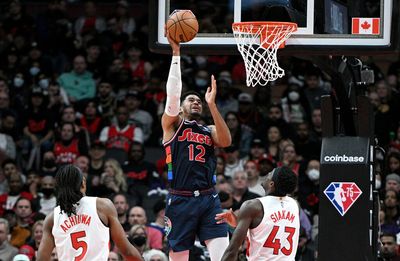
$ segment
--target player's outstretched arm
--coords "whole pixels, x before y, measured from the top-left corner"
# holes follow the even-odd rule
[[[172,49],[173,54],[170,69],[166,86],[166,92],[167,94],[165,108],[164,112],[162,116],[161,122],[163,130],[163,141],[167,141],[173,137],[176,127],[179,124],[180,120],[179,114],[180,110],[180,100],[182,88],[181,74],[180,61],[180,45],[170,37],[167,27],[165,25],[165,34]]]
[[[97,203],[102,215],[106,217],[108,221],[108,225],[110,230],[111,238],[125,259],[127,261],[136,261],[143,260],[139,252],[134,246],[130,244],[120,223],[117,216],[117,212],[112,202],[108,199],[98,198]]]
[[[217,222],[217,224],[226,223],[232,227],[235,228],[237,227],[237,218],[235,214],[233,213],[232,209],[231,209],[226,212],[221,213],[217,214],[216,213],[215,219]]]
[[[225,252],[221,260],[221,261],[225,261],[236,260],[238,255],[238,251],[240,247],[245,239],[249,228],[252,222],[254,217],[258,215],[260,203],[255,200],[250,200],[244,202],[240,209],[240,212],[238,218],[238,223],[228,247]]]
[[[36,260],[39,261],[50,261],[51,259],[51,255],[54,248],[55,247],[54,238],[52,234],[53,222],[54,217],[53,216],[53,212],[51,212],[45,219],[44,223],[42,240],[41,241],[39,248],[38,253]]]
[[[215,102],[217,90],[217,86],[216,81],[213,74],[211,77],[211,87],[208,87],[207,91],[205,95],[205,99],[207,103],[209,108],[215,125],[209,126],[212,130],[211,132],[214,144],[218,147],[226,147],[230,146],[232,141],[231,136],[229,129],[219,111],[217,107]]]

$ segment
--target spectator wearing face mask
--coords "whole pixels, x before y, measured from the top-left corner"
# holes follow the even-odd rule
[[[198,71],[197,72],[194,80],[195,90],[198,92],[202,94],[205,93],[206,90],[209,84],[209,75],[208,71],[204,69],[203,71],[203,69]]]
[[[131,244],[134,245],[142,256],[144,252],[149,249],[148,241],[147,238],[146,229],[145,225],[139,224],[137,224],[132,226],[129,232],[129,236],[128,239]]]
[[[31,78],[39,81],[38,77],[40,74],[51,75],[53,74],[52,64],[50,59],[49,59],[45,56],[43,56],[41,49],[38,43],[36,42],[32,42],[30,48],[28,55],[28,65],[30,65],[29,73]]]
[[[317,160],[310,160],[307,165],[305,172],[300,171],[299,178],[298,199],[302,208],[306,210],[311,216],[318,213],[319,199],[318,200],[319,194],[319,189],[320,167],[320,162]]]
[[[54,177],[50,176],[46,176],[41,179],[40,184],[39,197],[36,198],[36,205],[38,208],[38,212],[43,213],[41,214],[47,215],[53,211],[56,206],[55,187],[55,181]]]
[[[303,103],[305,105],[306,101],[304,97],[301,93],[300,91],[300,87],[296,84],[292,84],[290,85],[289,85],[283,96],[281,100],[283,110],[284,118],[286,121],[293,124],[300,123],[304,122],[306,118],[306,114]]]
[[[130,235],[132,240],[130,240],[134,245],[140,247],[139,251],[142,254],[146,247],[146,246],[157,249],[162,249],[162,243],[163,235],[161,231],[156,228],[146,225],[147,221],[147,216],[145,210],[139,206],[135,206],[130,209],[129,213],[128,222],[132,227],[130,231]],[[135,232],[138,228],[137,225],[140,225],[144,232]],[[135,242],[136,235],[138,237]]]

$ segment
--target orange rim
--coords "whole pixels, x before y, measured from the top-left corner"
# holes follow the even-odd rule
[[[259,21],[253,22],[253,21],[251,22],[237,22],[232,24],[232,27],[240,28],[246,28],[250,26],[255,27],[254,31],[257,31],[257,28],[268,25],[269,26],[276,26],[293,27],[296,31],[297,29],[297,25],[296,23],[288,22],[278,22],[280,21],[264,22]]]
[[[274,35],[276,34],[272,32],[273,27],[278,27],[291,28],[292,32],[297,30],[297,25],[296,23],[288,22],[270,21],[272,22],[250,21],[252,22],[237,22],[232,24],[232,29],[241,32],[246,31],[247,33],[250,28],[252,33],[258,33],[261,27],[266,27],[264,28],[266,29],[261,32],[260,37],[262,41],[267,38],[268,38],[267,33]],[[270,48],[271,41],[267,41],[263,46],[266,48]],[[284,42],[278,47],[280,48],[284,48],[285,46],[285,42]],[[245,29],[247,30],[242,30]]]

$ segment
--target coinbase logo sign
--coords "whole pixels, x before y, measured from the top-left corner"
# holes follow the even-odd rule
[[[329,155],[323,157],[323,160],[326,162],[332,163],[336,162],[341,163],[364,163],[365,159],[365,157],[359,156],[349,156],[344,154],[342,155],[335,154],[337,155],[333,155],[329,156]]]

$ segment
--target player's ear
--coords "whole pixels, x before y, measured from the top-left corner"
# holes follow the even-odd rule
[[[275,189],[274,182],[275,181],[270,181],[270,185],[269,183],[270,187],[270,191],[272,189]]]

